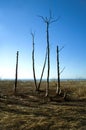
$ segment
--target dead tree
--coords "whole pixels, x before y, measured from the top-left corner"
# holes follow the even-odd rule
[[[46,64],[47,56],[47,48],[46,51],[45,58],[43,67],[40,79],[38,86],[37,83],[35,72],[35,60],[34,56],[35,58],[34,53],[34,49],[35,51],[34,46],[34,35],[35,34],[31,33],[33,42],[33,47],[32,56],[32,60],[33,64],[32,62],[33,70],[34,81],[36,90],[36,91],[41,91],[39,90],[40,88],[40,87],[42,80],[43,75]]]
[[[50,11],[50,17],[49,18],[47,17],[44,18],[43,16],[38,16],[41,17],[44,22],[45,22],[46,26],[46,32],[47,36],[46,34],[47,44],[47,51],[48,55],[47,53],[48,57],[48,61],[47,63],[48,65],[47,76],[47,80],[46,93],[45,95],[46,97],[49,96],[49,83],[50,69],[50,47],[49,34],[49,25],[52,23],[57,21],[57,19],[55,20],[53,20],[51,13]]]
[[[36,78],[35,71],[35,64],[34,51],[34,43],[35,45],[34,40],[34,35],[35,34],[31,33],[32,37],[32,44],[33,48],[32,53],[32,62],[33,72],[34,80],[36,91],[38,90]]]
[[[57,81],[57,85],[56,94],[59,94],[60,92],[60,75],[59,62],[59,47],[57,45],[57,78],[58,76]]]
[[[18,61],[19,51],[17,51],[16,58],[16,66],[15,79],[15,94],[16,92],[17,85],[18,77]]]
[[[60,95],[61,91],[60,80],[60,74],[64,71],[65,67],[63,68],[61,72],[60,71],[59,58],[59,52],[65,47],[62,47],[59,51],[59,48],[57,44],[57,51],[56,49],[57,55],[57,82],[56,95]]]

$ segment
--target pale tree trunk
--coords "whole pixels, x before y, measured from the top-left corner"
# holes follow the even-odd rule
[[[47,46],[48,58],[48,64],[47,77],[47,81],[46,92],[45,96],[49,96],[49,81],[50,69],[50,51],[49,38],[49,23],[47,21],[47,32],[46,30],[47,34]]]
[[[17,51],[16,60],[16,66],[15,79],[15,94],[16,92],[17,85],[18,79],[18,61],[19,51]]]
[[[49,18],[45,17],[45,18],[42,16],[38,16],[41,17],[44,22],[45,22],[47,27],[46,28],[47,37],[46,35],[47,43],[47,51],[48,55],[47,53],[48,57],[48,63],[47,61],[48,66],[47,75],[47,79],[46,92],[45,96],[47,96],[45,97],[49,96],[49,83],[50,69],[50,49],[49,36],[49,25],[52,23],[57,21],[57,19],[55,20],[53,20],[53,18],[51,14],[51,10],[50,13],[50,17]]]
[[[57,95],[60,94],[60,75],[59,62],[59,47],[57,45],[57,86],[56,93]]]
[[[33,42],[32,45],[33,45],[32,56],[32,63],[33,71],[34,81],[36,90],[37,92],[37,84],[35,72],[35,65],[34,52],[34,35],[35,34],[31,33]]]
[[[33,47],[32,56],[32,60],[33,72],[34,80],[36,91],[40,91],[40,87],[42,80],[43,75],[46,64],[47,58],[47,48],[46,51],[45,58],[43,67],[40,79],[38,86],[37,83],[35,72],[35,64],[34,51],[35,50],[34,47],[34,35],[35,34],[31,33],[33,42]]]
[[[47,57],[47,48],[46,51],[44,63],[42,71],[40,80],[38,86],[38,91],[39,91],[41,84],[44,71],[46,65]]]

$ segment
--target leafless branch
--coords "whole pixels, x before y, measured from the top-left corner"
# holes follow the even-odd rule
[[[56,22],[60,19],[60,15],[57,19],[53,20],[54,19],[53,17],[50,21],[50,24]]]
[[[34,39],[35,35],[35,31],[34,33],[31,31],[32,38]]]
[[[47,57],[47,49],[46,47],[46,51],[44,63],[42,71],[40,80],[38,86],[38,90],[39,90],[41,83],[44,72],[44,70],[46,65]]]
[[[59,51],[60,52],[64,47],[63,45]]]
[[[43,16],[37,15],[38,17],[42,18],[42,20],[46,23],[50,24],[56,22],[60,19],[60,15],[57,19],[54,19],[52,16],[51,10],[50,13],[50,17],[49,18],[47,17],[44,18]]]
[[[37,15],[38,17],[42,18],[43,21],[46,22],[46,20],[43,16]]]
[[[60,74],[64,71],[65,67],[61,70]]]

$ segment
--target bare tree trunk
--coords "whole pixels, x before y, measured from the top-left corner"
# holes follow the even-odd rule
[[[48,57],[48,65],[47,78],[47,82],[46,91],[46,95],[44,96],[48,96],[49,94],[49,80],[50,68],[50,52],[49,39],[49,23],[47,22],[46,21],[47,25],[47,45]]]
[[[43,75],[46,64],[47,58],[47,48],[46,51],[44,63],[42,71],[40,80],[38,86],[38,91],[39,91],[42,80]]]
[[[49,25],[52,23],[57,21],[57,19],[55,20],[54,21],[51,13],[50,11],[50,17],[49,18],[45,17],[45,18],[42,16],[38,16],[41,17],[44,22],[45,22],[47,27],[46,26],[47,38],[47,46],[48,60],[48,65],[47,76],[47,80],[46,93],[45,95],[46,97],[49,96],[49,82],[50,68],[50,51],[49,38]]]
[[[34,52],[34,34],[32,33],[31,32],[33,43],[32,42],[33,46],[32,57],[32,61],[33,71],[34,81],[36,90],[37,92],[37,84],[35,72],[35,65]]]
[[[49,18],[45,17],[45,18],[42,16],[38,16],[41,17],[44,22],[45,22],[47,27],[46,26],[47,37],[46,35],[47,39],[47,51],[48,55],[47,53],[48,57],[48,65],[47,76],[47,80],[46,93],[45,95],[46,97],[49,96],[49,83],[50,69],[50,51],[49,38],[49,25],[52,23],[57,21],[57,19],[55,20],[53,20],[53,18],[50,10],[50,17]]]
[[[47,50],[46,48],[46,53],[43,67],[40,80],[38,86],[37,84],[35,72],[35,65],[34,52],[35,48],[34,50],[34,35],[35,34],[31,33],[33,41],[33,47],[32,56],[32,60],[33,72],[34,80],[36,91],[39,91],[42,80],[43,75],[46,64],[47,56]]]
[[[18,61],[19,51],[17,51],[16,60],[16,66],[15,79],[15,92],[16,94],[17,83],[18,78],[17,80],[18,77]]]
[[[57,82],[57,86],[56,93],[57,95],[60,94],[60,75],[59,62],[59,47],[57,45],[57,78],[58,76]]]

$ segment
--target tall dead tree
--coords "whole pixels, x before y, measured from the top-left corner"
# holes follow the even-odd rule
[[[18,79],[18,61],[19,51],[17,51],[16,56],[16,66],[15,79],[15,94],[16,92],[17,85]]]
[[[57,85],[56,94],[59,94],[60,92],[60,75],[59,62],[59,47],[57,45],[57,78],[58,76],[57,81]]]
[[[56,94],[59,95],[60,95],[61,91],[60,80],[60,74],[64,71],[65,67],[61,70],[63,71],[60,71],[59,58],[59,53],[64,47],[64,46],[59,50],[58,44],[57,46],[57,50],[56,48],[57,56],[57,83]]]
[[[32,60],[33,72],[34,80],[36,91],[37,91],[41,91],[39,90],[40,88],[40,87],[42,80],[43,75],[46,64],[47,56],[47,48],[46,51],[45,58],[43,67],[40,79],[38,84],[37,86],[37,82],[35,72],[35,60],[34,56],[35,58],[34,53],[35,55],[34,50],[35,52],[34,45],[34,34],[32,33],[31,32],[32,38],[33,49],[32,54]]]
[[[32,62],[33,66],[33,72],[34,80],[36,91],[40,91],[40,86],[42,81],[43,73],[44,75],[44,70],[46,65],[47,57],[47,48],[46,51],[44,63],[42,70],[41,76],[39,82],[37,86],[37,84],[35,72],[35,60],[34,56],[35,58],[34,53],[34,49],[35,51],[34,46],[34,35],[35,34],[31,33],[33,41],[33,47],[32,56],[32,60],[33,64]]]
[[[35,34],[31,33],[32,37],[32,44],[33,48],[32,53],[32,60],[33,72],[34,80],[36,91],[38,90],[36,78],[35,71],[35,64],[34,51],[34,43],[35,45],[34,40],[34,35]]]
[[[47,46],[47,50],[48,60],[47,64],[48,64],[47,76],[47,80],[46,93],[45,95],[46,97],[49,96],[49,83],[50,69],[50,47],[49,34],[49,25],[52,23],[58,21],[56,20],[58,19],[54,20],[53,19],[50,11],[50,17],[49,18],[47,17],[44,18],[43,16],[38,16],[41,17],[44,22],[45,22],[46,26],[46,32]]]

